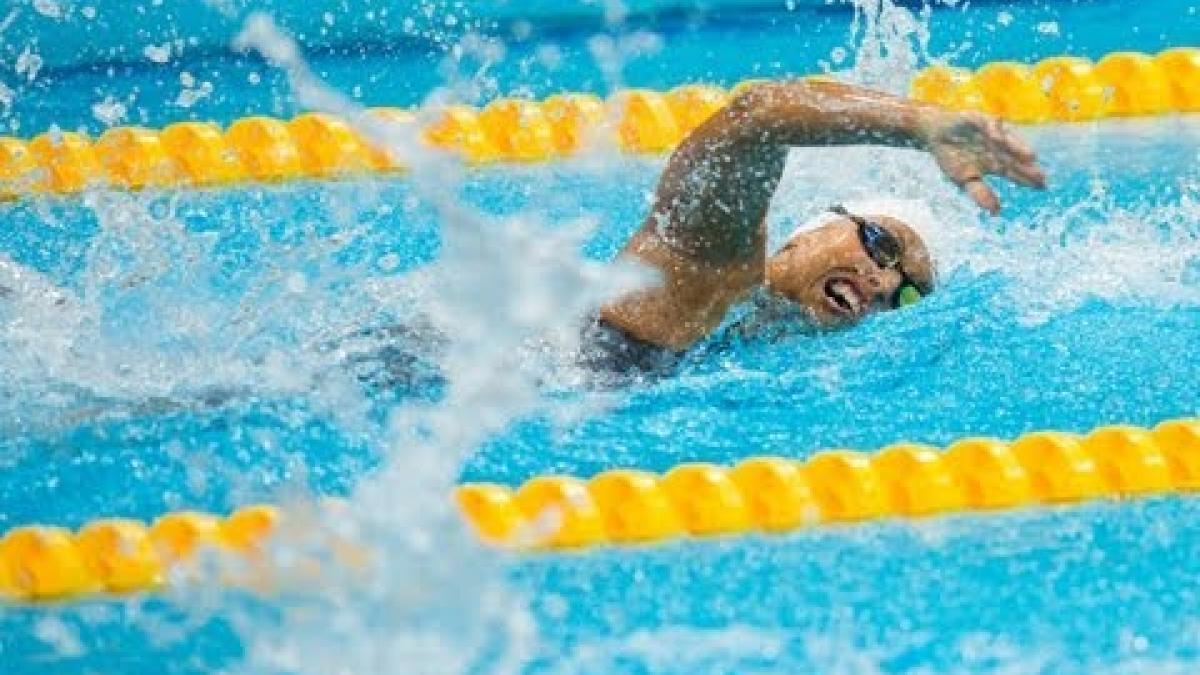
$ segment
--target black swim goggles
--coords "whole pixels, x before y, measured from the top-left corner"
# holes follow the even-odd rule
[[[911,305],[919,301],[928,291],[914,281],[905,271],[902,264],[904,249],[903,241],[880,224],[849,212],[841,204],[828,207],[828,211],[848,219],[856,224],[859,241],[873,262],[881,269],[895,269],[901,276],[901,283],[896,289],[891,298],[891,307],[895,309]]]

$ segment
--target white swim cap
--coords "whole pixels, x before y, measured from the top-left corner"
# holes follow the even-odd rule
[[[933,232],[937,221],[931,208],[923,200],[891,198],[852,199],[842,203],[846,210],[855,215],[883,215],[895,218],[911,226],[924,239],[928,239],[928,235]],[[823,209],[820,213],[799,225],[787,236],[788,240],[802,232],[817,228],[841,216]]]

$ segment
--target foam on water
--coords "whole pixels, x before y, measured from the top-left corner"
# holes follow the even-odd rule
[[[231,256],[215,251],[216,236],[186,231],[176,198],[97,192],[85,196],[84,203],[98,219],[98,231],[90,241],[77,283],[65,288],[10,260],[3,265],[12,291],[0,301],[0,308],[10,319],[0,329],[0,342],[9,354],[2,385],[15,392],[0,404],[0,429],[63,427],[114,414],[154,414],[221,403],[248,396],[275,397],[304,394],[319,400],[326,395],[329,410],[353,408],[345,396],[351,378],[338,375],[326,343],[370,323],[380,312],[366,304],[368,288],[354,270],[335,267],[332,258],[356,237],[353,225],[312,237],[301,251],[260,228],[250,228],[259,238],[255,255],[241,260],[253,272],[227,274]]]

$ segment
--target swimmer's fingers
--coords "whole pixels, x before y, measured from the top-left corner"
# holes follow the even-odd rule
[[[986,174],[998,176],[1009,180],[1019,185],[1031,188],[1042,189],[1046,188],[1046,177],[1044,172],[1036,162],[1036,159],[1022,160],[992,152],[985,160]]]
[[[983,179],[985,173],[999,173],[995,171],[986,171],[989,167],[981,167],[979,162],[970,155],[953,150],[941,150],[933,153],[938,165],[944,174],[964,191],[981,208],[993,215],[1000,213],[1000,198]]]
[[[1046,189],[1046,177],[1044,171],[1035,163],[1028,163],[1009,163],[1002,166],[996,173],[1022,186],[1038,189]]]
[[[983,175],[993,175],[1008,179],[1019,185],[1043,190],[1046,185],[1044,172],[1034,162],[1007,162],[994,166],[989,166],[984,172],[964,172],[961,178],[955,177],[958,183],[978,205],[994,215],[1000,210],[1000,203],[996,193],[983,179]]]
[[[1025,187],[1044,189],[1046,185],[1046,175],[1038,164],[1036,154],[1032,149],[1020,136],[1008,129],[999,118],[988,118],[983,130],[990,146],[990,154],[993,166],[989,167],[989,173],[1001,176]]]
[[[995,166],[989,166],[986,158],[955,148],[944,147],[933,150],[934,157],[944,174],[967,193],[979,206],[994,215],[999,211],[1000,205],[998,197],[983,179],[983,175],[1000,173]]]
[[[961,184],[962,189],[968,194],[975,203],[992,215],[996,215],[1000,209],[1000,203],[998,197],[992,188],[980,177],[975,177],[966,181]]]
[[[1021,162],[1036,162],[1036,154],[1032,148],[1026,141],[1004,124],[1002,120],[996,117],[984,116],[986,120],[981,126],[988,139],[993,145],[1001,150],[1002,154]]]

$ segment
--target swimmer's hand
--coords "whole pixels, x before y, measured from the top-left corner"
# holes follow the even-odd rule
[[[1044,189],[1046,185],[1045,173],[1038,165],[1036,155],[1027,143],[1004,125],[1000,119],[982,113],[936,110],[929,113],[921,124],[924,144],[945,174],[965,191],[982,208],[994,215],[1000,210],[998,196],[984,180],[985,176],[993,175],[1002,177],[1027,187]]]

